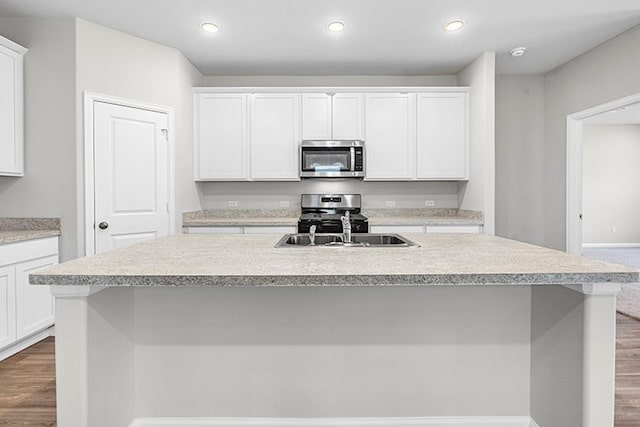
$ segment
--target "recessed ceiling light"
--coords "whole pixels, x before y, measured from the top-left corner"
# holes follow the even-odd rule
[[[457,31],[463,28],[464,24],[465,26],[465,21],[460,19],[454,19],[456,20],[451,20],[445,23],[443,27],[445,31],[451,31],[449,32]]]
[[[519,47],[512,49],[510,52],[511,56],[515,57],[519,57],[523,56],[526,52],[526,48],[524,47]]]
[[[340,32],[345,30],[346,26],[344,22],[338,21],[332,21],[327,24],[327,28],[329,31],[336,32]]]
[[[203,22],[201,25],[201,29],[206,32],[213,33],[217,32],[219,31],[219,27],[215,23],[209,22]]]

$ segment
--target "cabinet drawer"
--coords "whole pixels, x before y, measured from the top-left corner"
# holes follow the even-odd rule
[[[189,234],[243,234],[243,227],[229,226],[214,226],[212,227],[188,227],[184,228],[184,233]]]
[[[483,231],[483,227],[480,225],[436,225],[432,226],[426,226],[426,233],[480,233]]]
[[[28,259],[32,259],[54,255],[58,255],[58,237],[48,237],[45,238],[0,245],[0,266],[14,264]]]
[[[244,226],[244,234],[282,234],[297,233],[297,226]]]
[[[370,232],[373,233],[425,233],[425,226],[418,226],[414,225],[410,226],[401,225],[395,226],[387,226],[382,225],[378,226],[370,226]]]

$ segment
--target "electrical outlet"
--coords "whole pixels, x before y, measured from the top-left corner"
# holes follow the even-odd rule
[[[280,201],[280,207],[283,208],[289,208],[290,206],[290,202],[288,201]]]
[[[230,201],[227,201],[228,208],[229,207],[238,207],[238,201],[228,200]]]
[[[611,231],[612,233],[616,233],[617,231],[617,230],[616,226],[611,226]]]
[[[424,204],[426,208],[427,207],[435,207],[435,201],[433,200],[425,200]]]
[[[386,201],[386,207],[395,207],[395,201]]]

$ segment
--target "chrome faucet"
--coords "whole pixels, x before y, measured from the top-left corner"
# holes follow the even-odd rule
[[[349,211],[346,211],[344,216],[341,217],[342,226],[343,230],[343,242],[346,243],[352,243],[351,234],[351,228],[350,215]]]
[[[316,225],[311,225],[309,230],[310,246],[314,246],[315,245],[315,241]]]

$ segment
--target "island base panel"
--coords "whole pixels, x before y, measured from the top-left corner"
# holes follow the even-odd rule
[[[546,406],[545,397],[558,397],[566,414],[583,414],[584,351],[583,340],[585,318],[600,319],[610,315],[612,296],[594,298],[559,286],[500,286],[477,286],[282,288],[133,288],[113,287],[89,296],[57,297],[57,333],[59,427],[128,425],[134,418],[153,417],[303,417],[476,417],[525,416],[558,417],[558,405]],[[611,324],[589,329],[591,343],[611,335]],[[557,427],[583,427],[582,419],[563,420]],[[557,363],[564,376],[555,377],[550,365]],[[594,412],[607,412],[607,401]]]

